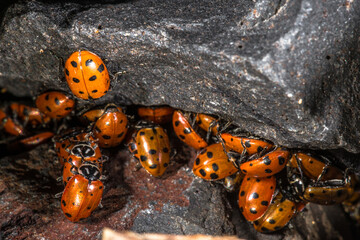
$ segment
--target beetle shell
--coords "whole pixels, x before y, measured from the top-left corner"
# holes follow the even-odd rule
[[[249,176],[261,177],[265,177],[273,175],[281,171],[286,165],[286,164],[290,158],[291,155],[289,151],[284,150],[280,149],[277,149],[259,158],[240,164],[240,170],[245,174]]]
[[[338,168],[333,166],[329,166],[325,169],[326,164],[312,156],[300,152],[298,153],[294,153],[289,162],[289,165],[294,168],[297,168],[298,166],[296,159],[296,157],[299,161],[301,165],[301,171],[309,178],[315,180],[321,175],[324,170],[326,171],[321,178],[321,180],[342,179],[344,175],[343,171],[342,171]]]
[[[138,115],[143,119],[147,121],[150,121],[157,124],[163,124],[167,123],[171,121],[174,110],[173,108],[165,106],[162,106],[158,107],[139,107],[138,110]]]
[[[262,140],[249,138],[242,137],[230,134],[231,133],[223,133],[222,132],[221,137],[224,141],[226,146],[231,150],[240,153],[240,154],[245,153],[249,156],[256,154],[260,154],[267,150],[269,150],[273,148],[273,144],[270,143]]]
[[[244,216],[248,221],[254,221],[260,218],[265,212],[268,208],[270,204],[274,194],[276,186],[276,178],[273,176],[261,178],[251,177],[246,176],[241,185],[239,193],[239,204],[240,210]]]
[[[15,124],[13,120],[7,116],[7,115],[4,111],[0,110],[0,129],[3,128],[8,133],[15,136],[23,135],[24,134],[24,130],[23,127],[17,124]]]
[[[60,92],[56,91],[49,91],[51,92],[46,92],[38,96],[36,100],[36,105],[39,110],[44,114],[49,117],[55,119],[60,119],[64,117],[69,115],[73,109],[75,104],[74,100],[73,100],[66,95]]]
[[[33,127],[50,122],[50,117],[46,116],[42,113],[36,108],[31,107],[21,104],[15,103],[10,104],[10,108],[12,112],[15,116],[20,118],[23,122],[27,122],[31,124]]]
[[[107,68],[103,62],[100,57],[93,53],[88,51],[78,51],[73,53],[72,53],[65,63],[65,76],[69,87],[75,96],[82,99],[96,99],[101,97],[106,94],[110,86],[110,80]]]
[[[104,187],[102,182],[98,180],[89,182],[86,178],[80,175],[74,175],[66,186],[61,199],[61,208],[67,219],[73,222],[76,222],[88,217],[89,217],[99,204],[101,200],[103,192]]]
[[[170,145],[168,136],[162,127],[158,126],[152,127],[145,127],[140,129],[134,133],[131,141],[129,144],[129,149],[137,160],[138,160],[145,170],[153,176],[158,177],[162,176],[169,164],[170,160]]]
[[[232,161],[230,161],[221,144],[222,143],[217,143],[208,146],[200,151],[196,158],[194,162],[193,169],[193,173],[197,176],[206,180],[217,180],[222,179],[231,175],[237,172],[238,170]]]
[[[350,185],[351,184],[345,184],[342,186],[308,186],[305,190],[305,192],[299,197],[305,201],[307,201],[313,203],[324,205],[329,205],[343,202],[344,201],[349,198],[353,194],[354,190]]]
[[[105,110],[103,109],[93,109],[86,112],[81,115],[81,120],[85,123],[94,122],[98,120],[103,114]]]
[[[33,148],[47,141],[52,137],[54,136],[54,133],[50,132],[43,132],[21,140],[19,141],[27,148]]]
[[[206,131],[208,131],[210,130],[213,135],[216,135],[218,133],[219,129],[219,124],[217,119],[211,116],[204,114],[197,114],[196,119],[196,124],[202,129]]]
[[[279,193],[275,198],[268,208],[264,215],[259,219],[255,221],[253,226],[256,230],[260,232],[267,233],[279,230],[287,225],[296,212],[296,204],[293,202],[285,198]]]
[[[183,114],[179,111],[174,111],[172,122],[173,122],[173,127],[175,132],[179,139],[188,145],[198,150],[207,146],[207,144],[205,140],[197,134],[191,126],[190,124]]]
[[[117,107],[110,107],[105,110],[103,114],[96,122],[94,126],[94,134],[97,139],[98,137],[99,146],[104,148],[113,147],[119,145],[124,139],[128,129],[127,126],[128,121],[126,115],[123,113],[121,108]]]

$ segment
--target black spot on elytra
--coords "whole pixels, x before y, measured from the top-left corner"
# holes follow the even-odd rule
[[[204,169],[200,169],[199,172],[204,178],[206,175],[206,171],[205,173]]]
[[[256,178],[256,182],[259,182],[262,181],[258,178]]]
[[[50,112],[51,112],[51,108],[48,106],[46,106],[46,109]]]
[[[183,130],[184,134],[189,134],[193,131],[189,128],[186,128]]]
[[[151,135],[150,140],[153,140],[154,138],[154,136],[152,136]]]
[[[87,61],[86,59],[85,65],[88,66],[94,61],[92,59],[88,59]]]
[[[253,163],[250,163],[249,166],[253,166]]]
[[[155,149],[151,149],[147,152],[152,155],[156,154],[157,151]]]
[[[97,70],[101,73],[103,70],[104,72],[104,66],[102,63],[98,68]]]
[[[157,164],[154,164],[148,167],[151,169],[156,169],[157,168]]]
[[[84,92],[83,91],[79,91],[79,94],[84,94]]]
[[[175,121],[175,123],[174,123],[176,127],[180,124],[180,121]]]
[[[74,81],[72,82],[79,83],[80,81],[80,80],[76,78],[71,79]]]
[[[313,164],[313,161],[311,160],[308,162],[311,164]]]
[[[195,163],[197,165],[201,164],[200,163],[200,159],[198,158],[196,158]]]
[[[315,195],[312,193],[309,194],[310,197],[314,197]]]
[[[212,167],[215,172],[218,171],[219,168],[217,164],[215,162],[214,164],[213,162]]]
[[[103,138],[108,140],[108,139],[112,138],[110,136],[106,135],[102,135]]]
[[[56,105],[60,105],[60,102],[58,98],[56,97],[54,101]]]
[[[98,92],[98,90],[93,90],[92,93],[94,93]]]
[[[254,214],[258,214],[257,213],[256,209],[252,208],[250,208],[250,213]]]
[[[86,208],[89,210],[92,208],[89,206]]]
[[[185,139],[185,136],[181,135],[178,136],[183,140]]]
[[[275,224],[276,221],[274,219],[270,219],[268,222],[271,224]]]
[[[48,101],[49,99],[49,94],[46,94],[45,96],[45,100]]]
[[[71,61],[71,65],[75,68],[77,67],[77,62],[73,61]]]
[[[263,201],[262,200],[261,205],[266,206],[268,206],[269,202],[267,201]]]
[[[141,161],[146,161],[147,159],[148,158],[144,155],[141,155],[140,158]]]
[[[272,170],[270,169],[265,169],[265,173],[272,173]]]
[[[164,147],[162,151],[165,153],[168,153],[169,151],[169,149],[165,147],[165,149]]]
[[[243,207],[240,207],[240,212],[243,212],[244,211]]]
[[[263,232],[270,232],[270,230],[268,228],[264,227],[262,227],[261,230]]]
[[[62,204],[65,208],[66,204],[66,203],[63,199],[62,201]]]
[[[124,132],[122,132],[116,136],[119,138],[121,138],[123,136]]]
[[[283,210],[283,208],[279,208],[279,211],[282,212]]]
[[[211,179],[217,179],[220,177],[215,173],[211,173],[210,176]]]
[[[240,196],[244,196],[245,195],[245,191],[241,191],[240,194]]]
[[[248,148],[252,146],[251,145],[250,141],[245,141],[244,145],[246,145],[244,146]]]
[[[285,158],[281,156],[278,157],[279,163],[279,165],[283,165],[285,162]]]
[[[281,226],[276,226],[275,225],[274,230],[278,230],[282,228]]]
[[[102,189],[104,187],[100,186],[99,189]]]
[[[242,172],[246,174],[248,172],[244,169],[242,169]]]
[[[259,198],[259,194],[255,192],[251,195],[252,199],[256,199]]]
[[[271,163],[271,161],[268,156],[267,156],[263,158],[263,163],[266,165],[270,165]]]
[[[140,132],[139,133],[140,136],[144,136],[145,134],[146,133],[142,131]]]
[[[207,151],[207,156],[210,160],[213,156],[213,153],[209,151],[208,153]]]
[[[166,167],[168,166],[168,163],[164,163],[163,166]]]
[[[72,215],[68,213],[65,213],[66,216],[70,218],[72,217]]]
[[[68,77],[69,76],[69,72],[68,69],[65,68],[65,73]]]
[[[66,107],[65,110],[68,111],[72,109],[71,107]]]
[[[93,81],[97,79],[96,75],[94,75],[90,77],[89,80],[89,81]]]

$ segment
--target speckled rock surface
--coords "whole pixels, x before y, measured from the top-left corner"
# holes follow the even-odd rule
[[[231,1],[158,1],[68,1],[24,0],[10,6],[1,17],[0,38],[0,87],[19,97],[33,97],[44,90],[57,89],[71,93],[59,68],[59,58],[66,59],[74,50],[87,49],[101,56],[111,73],[122,73],[112,81],[111,91],[105,97],[89,102],[78,100],[77,111],[89,106],[111,102],[123,105],[156,105],[165,104],[188,111],[208,113],[230,120],[244,131],[290,148],[323,150],[336,156],[341,164],[360,171],[359,155],[360,151],[359,88],[360,44],[359,32],[360,5],[355,1]],[[136,164],[130,161],[127,151],[118,149],[107,152],[113,159],[106,167],[109,176],[103,201],[104,208],[96,210],[92,217],[79,224],[69,223],[61,213],[59,200],[52,197],[63,188],[55,182],[61,171],[52,154],[48,152],[49,146],[45,145],[30,152],[1,158],[0,197],[0,219],[1,235],[11,239],[67,239],[71,238],[94,239],[101,238],[101,229],[106,226],[118,230],[130,229],[140,232],[157,232],[187,234],[198,232],[209,234],[234,234],[251,239],[304,239],[310,235],[316,240],[334,236],[346,239],[356,238],[356,231],[351,231],[345,226],[353,226],[338,206],[330,211],[327,207],[308,207],[309,211],[299,215],[291,227],[279,233],[268,235],[258,234],[240,215],[236,205],[236,194],[226,194],[218,184],[209,184],[195,178],[190,170],[193,151],[182,147],[164,179],[153,179],[144,170],[134,171]]]

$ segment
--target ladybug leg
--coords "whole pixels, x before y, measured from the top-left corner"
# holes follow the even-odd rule
[[[229,161],[233,162],[234,166],[237,168],[239,168],[239,164],[237,162],[238,157],[235,156],[235,152],[231,152],[231,153],[226,150],[226,147],[224,141],[220,135],[220,133],[218,133],[216,137],[218,139],[222,146],[223,150],[228,157],[228,159]]]
[[[58,182],[62,182],[63,177],[61,176],[57,178],[56,181]]]
[[[102,175],[101,175],[99,179],[99,180],[104,181],[108,179],[108,176]]]
[[[177,154],[177,150],[175,148],[171,148],[171,152],[170,159],[174,158]]]
[[[225,125],[222,127],[220,128],[222,129],[217,132],[222,133],[226,130],[226,129],[232,125],[232,122],[231,121],[227,121]]]
[[[64,191],[63,191],[61,192],[60,192],[54,195],[54,198],[61,198],[62,195]]]
[[[101,162],[103,163],[108,161],[109,159],[109,157],[105,155],[103,155],[100,159]]]

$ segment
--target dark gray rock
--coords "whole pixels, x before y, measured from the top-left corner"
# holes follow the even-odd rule
[[[104,4],[52,3],[33,1],[12,5],[5,14],[1,28],[0,63],[0,85],[18,96],[34,96],[40,91],[48,89],[69,90],[65,83],[58,80],[58,61],[56,56],[66,59],[69,54],[78,49],[87,49],[96,53],[106,60],[112,73],[123,71],[123,75],[113,83],[112,92],[98,102],[112,101],[116,103],[153,105],[164,104],[190,111],[215,114],[232,121],[245,131],[265,138],[288,147],[327,149],[342,148],[354,153],[360,152],[359,135],[359,73],[359,29],[358,25],[360,8],[357,2],[328,1],[324,2],[302,1],[277,2],[259,1],[177,1],[127,1],[119,3],[108,1]]]

